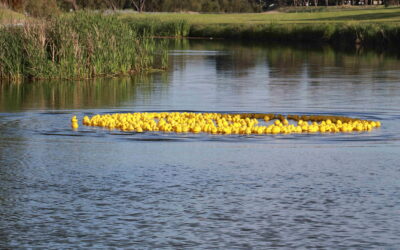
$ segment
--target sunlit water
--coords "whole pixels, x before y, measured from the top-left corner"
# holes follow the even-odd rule
[[[355,54],[335,52],[328,48],[307,50],[273,46],[247,45],[208,41],[183,41],[171,47],[171,66],[168,72],[130,78],[100,80],[88,82],[46,82],[0,85],[0,248],[111,248],[232,248],[299,247],[396,249],[400,245],[400,61],[394,57],[368,53]],[[384,127],[369,133],[238,136],[144,133],[127,133],[82,126],[76,131],[70,130],[70,117],[101,113],[173,110],[178,111],[227,112],[253,112],[343,115],[381,121]]]

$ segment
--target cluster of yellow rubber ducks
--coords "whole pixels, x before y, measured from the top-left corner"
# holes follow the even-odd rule
[[[111,130],[116,129],[129,132],[130,131],[135,132],[156,131],[182,133],[199,133],[222,134],[280,134],[303,133],[338,133],[370,131],[381,126],[380,121],[363,120],[340,116],[304,115],[292,115],[270,114],[248,113],[233,114],[211,113],[168,112],[154,113],[142,112],[144,113],[120,113],[100,115],[95,115],[90,118],[86,115],[83,119],[83,124],[87,126],[94,126],[107,128]],[[78,128],[78,121],[75,115],[71,120],[71,125],[74,129]]]

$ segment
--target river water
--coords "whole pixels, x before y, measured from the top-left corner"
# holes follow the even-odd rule
[[[245,248],[264,249],[269,247],[296,248],[324,248],[395,249],[400,245],[400,59],[394,55],[384,55],[371,52],[338,52],[328,48],[297,48],[272,45],[247,45],[217,41],[175,41],[171,46],[170,68],[167,72],[124,78],[89,81],[49,81],[0,85],[0,248],[165,248],[226,249]],[[264,112],[273,113],[342,115],[382,121],[383,127],[368,133],[238,136],[143,133],[126,133],[82,126],[76,131],[70,130],[70,117],[76,114],[80,120],[85,115],[140,111]]]

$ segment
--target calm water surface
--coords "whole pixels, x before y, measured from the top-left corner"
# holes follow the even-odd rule
[[[181,41],[171,46],[171,66],[168,72],[130,78],[74,82],[43,82],[0,85],[0,248],[180,248],[263,249],[269,247],[293,248],[298,247],[396,249],[400,246],[400,60],[394,56],[369,53],[344,53],[325,48],[302,49],[274,46],[246,45],[207,41]],[[70,119],[73,114],[79,116],[118,112],[170,111],[257,112],[342,115],[382,121],[383,127],[370,133],[336,134],[239,136],[183,135],[154,133],[134,134],[81,126],[78,131],[70,131]]]

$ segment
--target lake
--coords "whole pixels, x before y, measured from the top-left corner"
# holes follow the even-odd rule
[[[166,72],[117,78],[86,81],[49,81],[0,84],[0,248],[147,248],[244,249],[287,248],[325,248],[394,249],[400,245],[400,57],[395,54],[381,54],[365,51],[336,51],[328,47],[301,48],[263,44],[243,44],[228,41],[179,40],[171,41],[170,66]],[[382,121],[382,127],[371,132],[340,134],[232,135],[140,133],[113,131],[80,125],[77,131],[71,130],[70,118],[75,114],[80,120],[86,115],[144,111],[243,112],[340,115]]]

